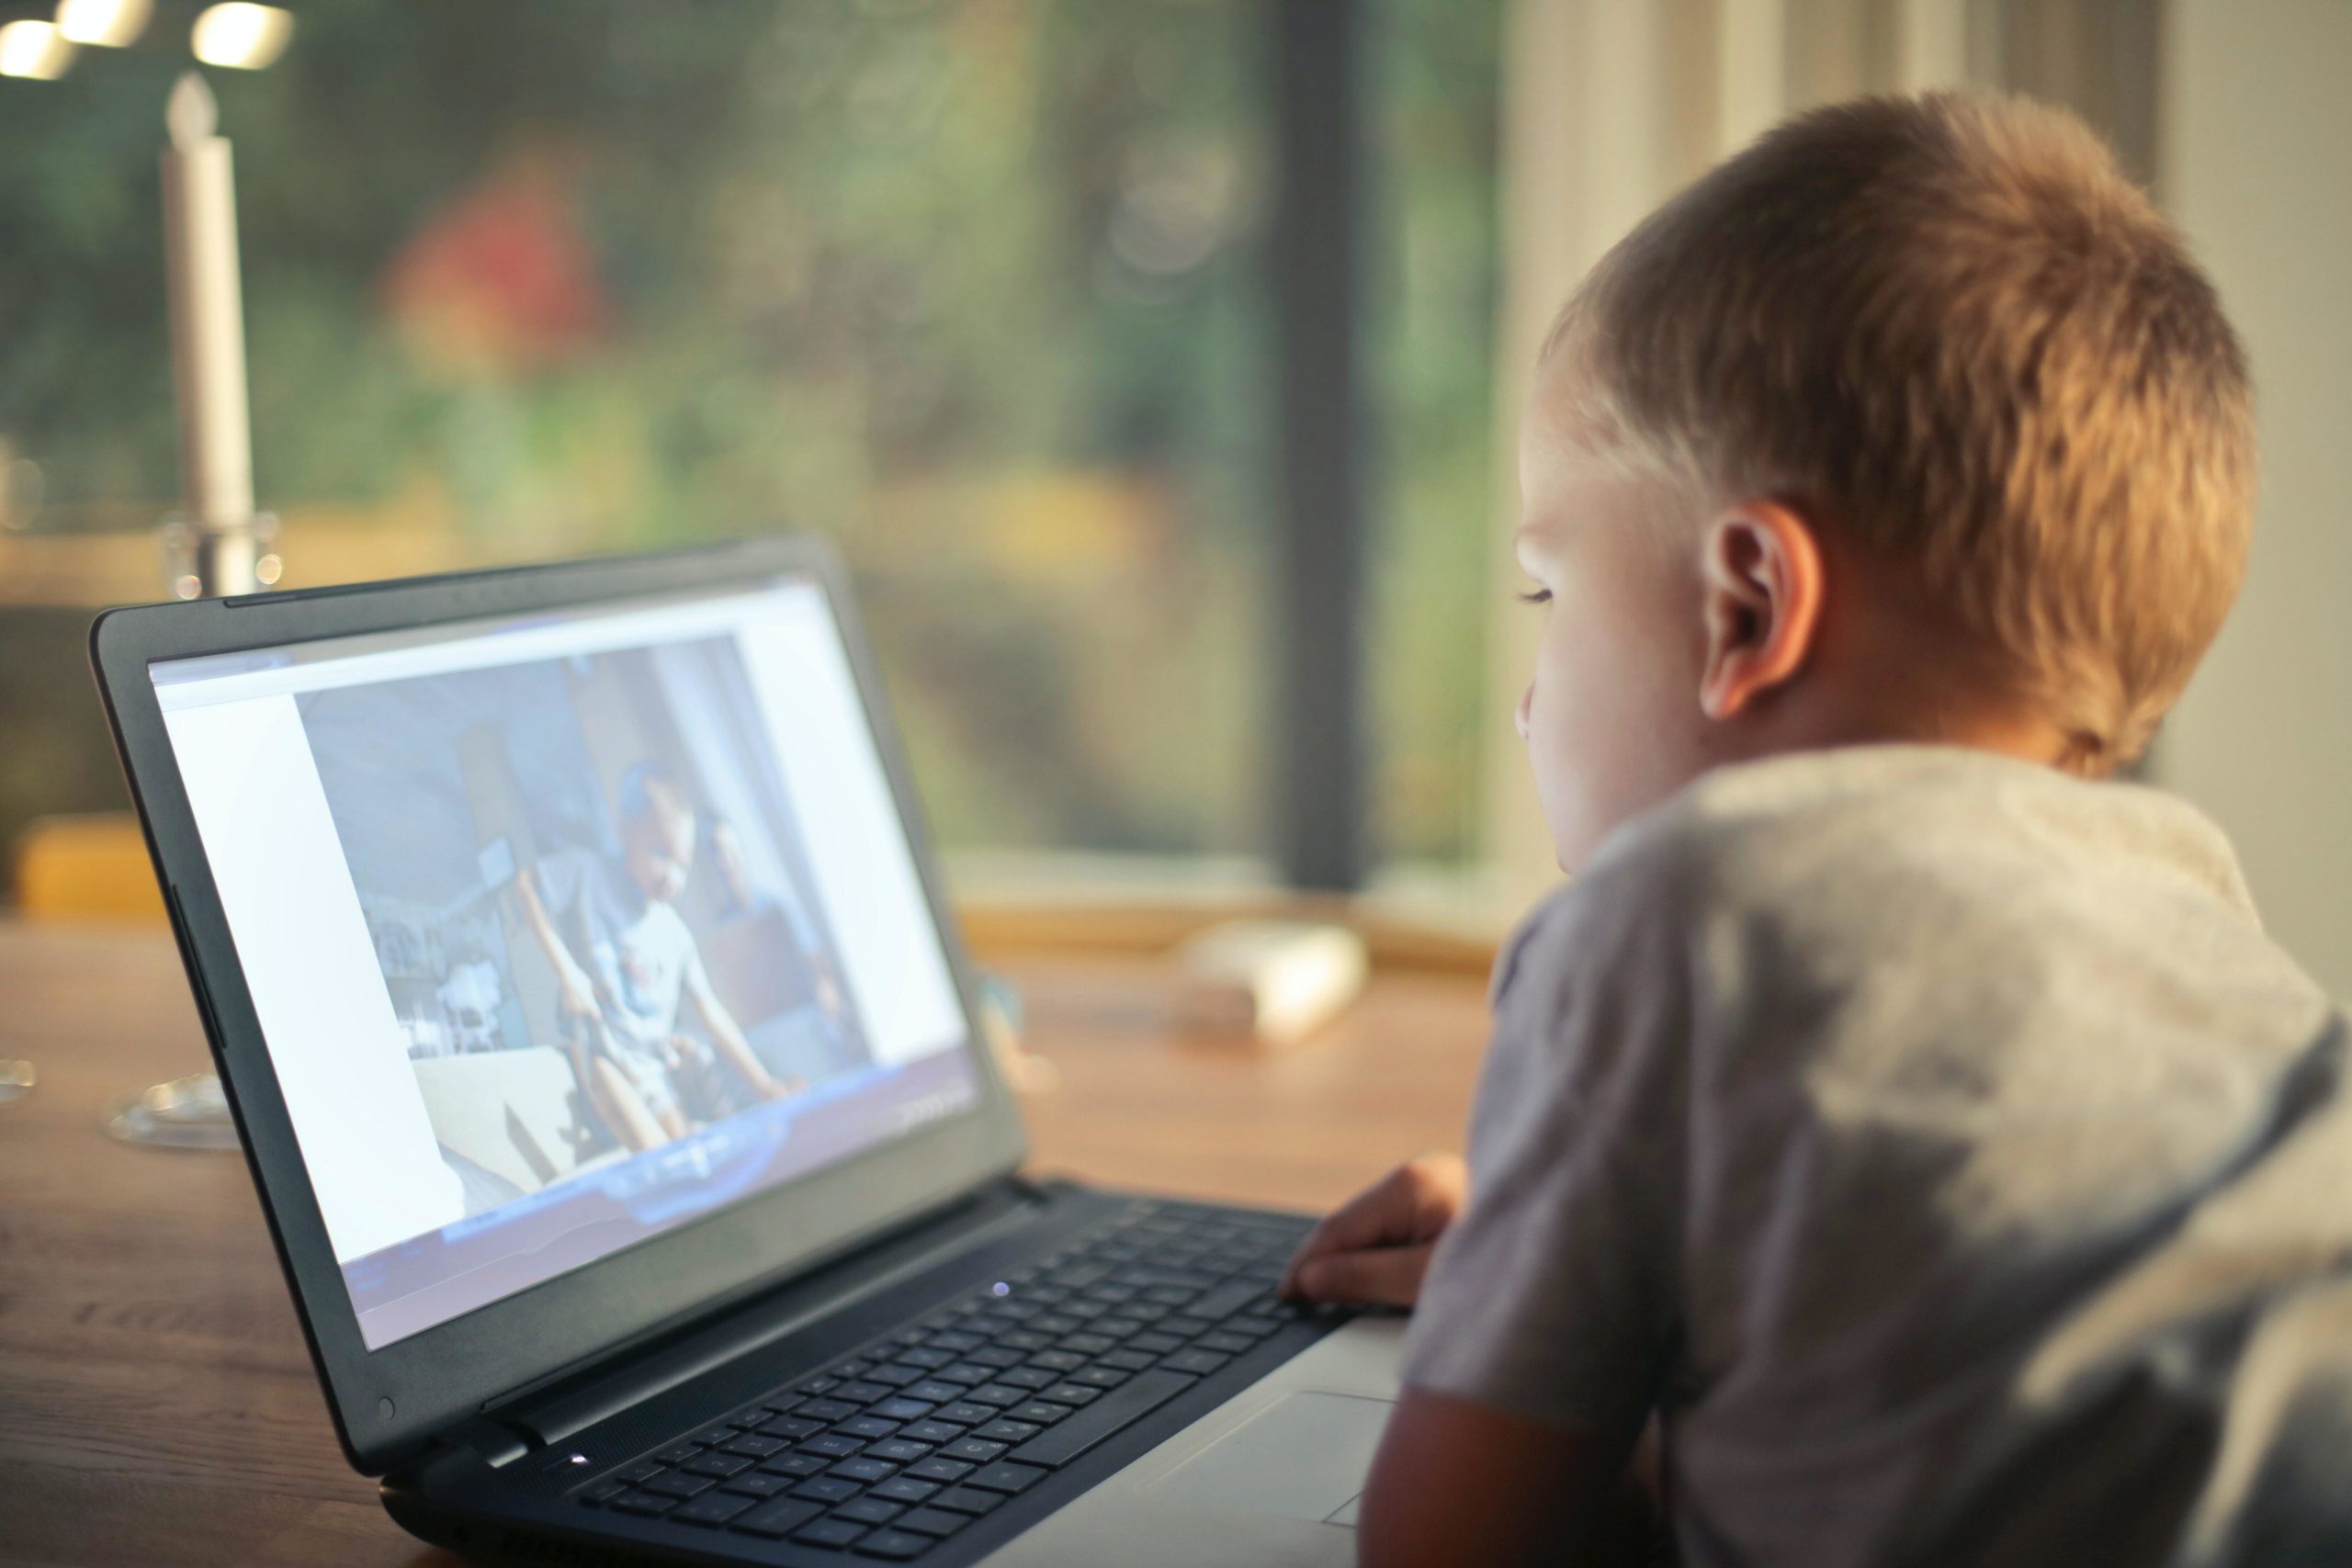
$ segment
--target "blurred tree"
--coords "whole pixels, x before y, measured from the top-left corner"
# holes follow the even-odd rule
[[[1261,244],[1264,115],[1259,9],[1246,0],[309,0],[289,54],[266,73],[210,73],[237,154],[258,489],[286,518],[289,581],[319,581],[329,534],[353,520],[445,546],[450,564],[692,541],[787,525],[836,535],[859,570],[924,788],[950,841],[1189,852],[1256,848],[1268,481]],[[1398,246],[1381,373],[1395,443],[1387,551],[1413,585],[1386,615],[1392,841],[1418,854],[1458,850],[1472,750],[1448,711],[1480,690],[1462,585],[1481,581],[1492,145],[1491,1],[1385,0],[1381,144],[1396,169],[1379,243]],[[46,476],[43,529],[139,526],[174,503],[176,473],[154,167],[182,18],[166,5],[142,50],[86,52],[62,82],[0,86],[0,439]]]

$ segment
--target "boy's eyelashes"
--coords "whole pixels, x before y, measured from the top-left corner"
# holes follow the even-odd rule
[[[1519,592],[1516,596],[1521,602],[1534,605],[1547,604],[1553,598],[1552,591],[1547,588],[1534,588]]]

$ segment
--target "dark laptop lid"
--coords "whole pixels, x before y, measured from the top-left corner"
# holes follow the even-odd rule
[[[834,563],[814,544],[776,541],[706,552],[109,612],[93,631],[98,674],[198,998],[339,1427],[355,1465],[377,1472],[502,1394],[781,1277],[1018,1166],[1018,1116],[973,1025],[962,959],[868,656]]]

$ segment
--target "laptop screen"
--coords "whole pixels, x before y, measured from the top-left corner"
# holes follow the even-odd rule
[[[150,667],[169,737],[321,1213],[368,1346],[373,1350],[975,1105],[981,1090],[956,990],[829,600],[813,580],[792,578],[738,590],[159,662]]]

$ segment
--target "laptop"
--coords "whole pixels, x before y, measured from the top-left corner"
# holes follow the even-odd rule
[[[1019,1111],[976,1020],[972,981],[841,568],[820,543],[783,538],[695,552],[112,610],[93,629],[94,663],[198,1003],[345,1453],[406,1529],[467,1555],[550,1562],[997,1564],[1352,1562],[1354,1503],[1396,1385],[1397,1323],[1284,1304],[1272,1289],[1306,1219],[1030,1179]]]

